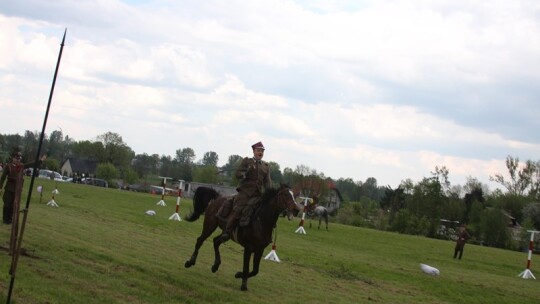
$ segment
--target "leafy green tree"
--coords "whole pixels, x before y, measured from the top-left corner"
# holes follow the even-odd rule
[[[292,186],[296,193],[298,193],[303,196],[320,198],[326,196],[328,193],[328,184],[325,178],[315,175],[308,176],[303,176]]]
[[[119,172],[118,170],[113,164],[109,163],[102,163],[98,165],[96,169],[96,177],[106,180],[109,182],[111,182],[119,177]]]
[[[479,226],[481,222],[483,210],[484,210],[484,206],[481,202],[477,201],[473,201],[470,209],[468,215],[467,223],[470,225],[475,226]]]
[[[212,166],[217,167],[217,166],[219,159],[218,155],[216,152],[210,151],[204,154],[202,161],[202,165],[205,166]]]
[[[129,168],[123,172],[123,179],[125,183],[130,184],[134,184],[138,182],[139,178],[138,174],[133,169]]]
[[[86,140],[77,142],[73,146],[73,157],[81,159],[91,160],[96,161],[100,161],[104,159],[105,151],[103,144],[100,142],[93,142]]]
[[[526,216],[524,221],[521,224],[520,241],[517,249],[521,251],[524,251],[528,249],[530,242],[530,230],[538,230],[533,222],[534,222],[531,218],[531,217]],[[540,244],[538,241],[538,234],[535,235],[535,240],[533,243],[533,249],[537,250],[540,248]]]
[[[423,216],[427,216],[433,219],[440,219],[441,207],[446,198],[443,194],[441,185],[437,179],[433,178],[425,178],[415,186],[413,194],[407,201],[407,209],[413,214],[415,214],[420,217]]]
[[[458,221],[464,224],[465,220],[466,209],[465,204],[462,200],[452,197],[447,200],[445,204],[443,204],[442,209],[441,216],[442,218],[454,221]]]
[[[335,186],[338,188],[342,195],[345,201],[357,201],[360,199],[354,194],[358,191],[358,187],[354,180],[350,178],[341,178],[335,181],[334,182]]]
[[[438,182],[441,186],[442,190],[445,194],[450,194],[451,184],[449,180],[449,170],[444,166],[440,167],[436,166],[434,172],[431,172],[433,176]]]
[[[291,168],[287,167],[283,170],[283,179],[285,183],[292,186],[296,182],[297,178],[297,175]]]
[[[502,174],[495,174],[494,176],[490,176],[490,180],[498,183],[505,187],[508,190],[509,194],[520,196],[524,195],[526,190],[534,184],[533,178],[538,170],[536,163],[531,161],[527,161],[524,166],[520,166],[519,159],[518,157],[515,158],[509,155],[508,154],[506,161],[506,166],[508,170],[509,179],[505,178]]]
[[[132,164],[132,168],[137,174],[140,179],[151,174],[158,174],[159,155],[155,154],[151,155],[144,153],[143,154],[139,154],[135,156]]]
[[[475,185],[473,189],[473,187],[468,187],[465,189],[469,189],[470,192],[465,194],[463,201],[464,201],[465,209],[465,216],[464,221],[467,222],[469,221],[469,214],[471,211],[472,206],[474,202],[477,202],[481,204],[483,209],[485,201],[485,200],[482,187],[479,185]]]
[[[60,170],[60,162],[56,159],[52,158],[48,158],[44,160],[41,166],[41,168],[59,172]]]
[[[4,156],[8,157],[11,152],[13,148],[18,147],[16,148],[21,148],[23,143],[22,138],[19,134],[8,134],[3,137],[4,141],[3,150],[6,155]],[[23,159],[28,159],[29,156],[23,154]]]
[[[393,221],[397,212],[405,207],[406,197],[405,193],[403,188],[399,187],[394,190],[389,186],[388,186],[383,197],[380,202],[380,207],[384,210],[389,212],[389,224],[392,224]]]
[[[176,150],[176,155],[175,160],[178,161],[179,179],[186,181],[193,181],[193,175],[194,161],[196,156],[194,150],[190,147]]]
[[[175,158],[179,163],[184,164],[193,164],[195,160],[196,155],[193,149],[188,147],[189,148],[185,148],[176,150],[176,156]]]
[[[274,162],[269,162],[270,174],[271,179],[274,184],[274,185],[278,185],[281,183],[283,183],[283,175],[280,169],[280,165],[278,163]]]
[[[528,219],[531,223],[531,224],[535,229],[536,230],[540,230],[540,203],[536,202],[527,205],[523,208],[522,212],[524,220]]]
[[[111,163],[117,167],[122,168],[126,168],[130,165],[132,160],[135,155],[131,148],[127,146],[127,145],[119,134],[111,132],[107,132],[97,137],[97,141],[102,143],[104,150],[102,162],[107,162]]]
[[[197,182],[205,183],[214,184],[218,182],[217,168],[214,166],[208,165],[210,166],[197,166],[194,168],[193,177],[194,181]]]
[[[509,233],[507,227],[507,219],[501,209],[497,208],[489,208],[483,211],[481,225],[482,239],[486,245],[495,247],[504,248],[507,244],[510,238]]]
[[[21,150],[23,157],[23,159],[28,160],[35,160],[35,159],[37,152],[39,140],[39,133],[37,132],[34,133],[29,131],[26,131],[24,136],[22,140],[22,145]],[[46,138],[43,140],[46,141]]]
[[[52,157],[60,160],[64,160],[63,150],[63,136],[62,131],[57,130],[53,131],[52,131],[49,137],[47,151],[48,157]]]
[[[530,198],[525,196],[517,195],[509,193],[504,194],[496,197],[492,197],[485,203],[488,204],[488,203],[492,206],[504,210],[514,217],[515,217],[518,222],[520,222],[523,220],[523,216],[522,211],[525,206],[530,203]]]
[[[401,181],[399,188],[402,188],[404,193],[407,194],[412,194],[414,189],[414,183],[412,179],[408,178],[406,179]]]
[[[410,213],[407,209],[400,209],[396,214],[394,219],[389,226],[389,230],[401,233],[406,233],[406,232],[408,228],[409,222],[414,215]]]
[[[160,159],[159,170],[159,174],[160,176],[169,177],[176,179],[179,177],[175,176],[174,177],[175,168],[175,164],[172,159],[171,156],[162,155]]]
[[[221,169],[227,177],[228,182],[233,186],[234,186],[238,185],[239,181],[235,178],[235,173],[241,162],[243,158],[239,155],[230,155],[228,159],[228,161]]]
[[[386,188],[384,187],[378,187],[377,183],[377,179],[373,177],[368,177],[365,182],[360,185],[359,190],[359,199],[365,196],[366,197],[370,198],[377,201],[380,201],[385,194]]]

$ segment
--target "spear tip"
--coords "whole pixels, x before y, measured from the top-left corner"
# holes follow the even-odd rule
[[[65,39],[67,31],[67,29],[66,27],[64,33],[63,38],[61,44],[63,47],[64,45]]]

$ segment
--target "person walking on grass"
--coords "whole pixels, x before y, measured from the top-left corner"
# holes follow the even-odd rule
[[[464,224],[460,226],[457,237],[455,249],[454,254],[454,260],[457,256],[460,261],[462,257],[465,244],[470,237],[470,235],[467,230],[467,226]]]

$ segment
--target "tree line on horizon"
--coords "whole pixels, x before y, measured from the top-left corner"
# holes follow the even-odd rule
[[[416,183],[408,178],[403,180],[397,188],[378,185],[375,177],[370,177],[363,181],[355,181],[350,178],[333,179],[305,165],[299,165],[294,169],[286,167],[282,171],[278,163],[269,161],[274,184],[287,183],[304,195],[324,197],[331,182],[342,194],[343,204],[334,220],[344,224],[436,238],[452,238],[457,224],[467,223],[474,242],[490,246],[519,250],[528,243],[527,229],[540,230],[540,162],[528,160],[522,164],[518,158],[509,155],[506,160],[507,174],[497,174],[489,178],[504,187],[505,192],[499,189],[492,191],[474,177],[468,177],[465,185],[451,185],[449,178],[450,171],[444,166],[437,166],[431,174]],[[118,180],[128,184],[157,182],[157,176],[166,176],[179,180],[235,186],[238,182],[234,177],[234,172],[243,156],[230,154],[225,165],[218,167],[219,155],[213,151],[208,151],[198,160],[194,149],[187,147],[177,149],[175,155],[136,154],[117,133],[109,132],[96,136],[95,140],[78,141],[56,130],[44,137],[42,153],[49,155],[42,168],[60,172],[61,163],[68,158],[86,159],[98,162],[95,176],[106,180],[114,187]],[[11,149],[17,147],[22,151],[24,160],[31,161],[36,157],[40,132],[26,131],[24,135],[14,134],[0,134],[0,162],[8,162]],[[522,230],[509,229],[513,222],[521,224]]]

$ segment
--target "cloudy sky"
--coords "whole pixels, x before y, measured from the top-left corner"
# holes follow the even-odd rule
[[[250,145],[260,140],[267,147],[265,159],[279,163],[282,169],[304,165],[335,179],[347,177],[359,182],[374,176],[380,185],[396,187],[407,177],[416,182],[430,175],[436,166],[447,166],[453,185],[464,184],[469,175],[494,188],[488,176],[507,172],[504,161],[509,154],[524,160],[540,160],[540,1],[465,1],[253,0],[202,1],[198,0],[18,0],[0,2],[0,134],[10,134],[41,130],[51,83],[63,33],[67,27],[67,36],[46,132],[61,130],[76,140],[91,140],[108,131],[118,133],[136,153],[174,155],[176,150],[187,147],[193,148],[198,160],[208,151],[217,152],[222,166],[232,154],[251,155]]]

